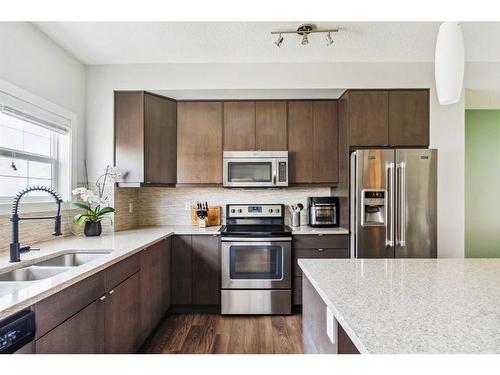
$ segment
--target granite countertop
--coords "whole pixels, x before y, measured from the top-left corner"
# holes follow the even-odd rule
[[[90,237],[76,236],[60,238],[35,244],[41,251],[33,251],[21,255],[22,262],[13,264],[9,262],[9,251],[0,254],[0,274],[10,270],[32,265],[37,262],[70,252],[93,252],[108,251],[104,254],[95,260],[49,278],[35,281],[18,283],[10,282],[0,282],[0,320],[33,304],[61,290],[82,280],[167,237],[175,234],[186,235],[211,234],[217,235],[220,226],[201,228],[194,226],[159,226],[118,232],[97,237]]]
[[[325,259],[319,260],[299,259],[299,265],[310,282],[333,312],[336,318],[361,353],[439,353],[443,354],[466,353],[500,353],[500,273],[500,259]]]
[[[291,227],[293,231],[292,235],[293,234],[301,234],[299,235],[306,234],[316,235],[321,234],[326,235],[330,234],[334,235],[345,234],[349,234],[349,230],[345,229],[341,227],[326,228],[316,227],[312,227],[305,225],[298,227]]]

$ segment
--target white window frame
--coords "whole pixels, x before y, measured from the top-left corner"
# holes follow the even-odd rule
[[[77,144],[76,140],[77,132],[77,117],[76,113],[72,112],[37,95],[31,93],[4,80],[0,79],[0,102],[2,97],[7,98],[20,106],[26,113],[30,113],[30,108],[64,118],[68,124],[68,132],[66,136],[69,143],[67,156],[58,155],[58,164],[64,163],[66,168],[59,168],[59,164],[52,170],[59,175],[53,179],[63,188],[56,189],[64,201],[63,208],[69,208],[71,201],[71,190],[77,185],[76,174],[77,162],[74,157],[77,153]],[[22,212],[36,212],[50,210],[54,209],[53,197],[36,196],[30,197],[26,196],[21,200]],[[0,214],[9,214],[13,199],[4,197],[0,199]],[[16,154],[30,157],[29,153],[22,152],[13,150]],[[8,151],[6,156],[13,156]],[[30,155],[35,159],[39,156]],[[6,154],[2,150],[0,154]]]

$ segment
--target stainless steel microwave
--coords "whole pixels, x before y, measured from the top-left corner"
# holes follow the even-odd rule
[[[288,151],[224,151],[223,156],[223,187],[284,187],[288,186]]]

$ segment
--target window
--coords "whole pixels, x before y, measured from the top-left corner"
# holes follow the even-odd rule
[[[53,188],[67,201],[70,197],[71,184],[70,137],[71,121],[50,111],[0,91],[0,202],[7,203],[21,190],[29,186],[39,185]],[[51,199],[45,193],[36,191],[29,194],[26,200],[33,202],[43,202]]]

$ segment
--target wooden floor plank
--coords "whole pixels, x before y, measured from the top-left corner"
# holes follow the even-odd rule
[[[244,354],[279,354],[294,353],[299,354],[303,352],[302,343],[302,318],[300,313],[288,316],[224,316],[216,314],[174,314],[167,317],[144,345],[141,352],[146,353],[166,353],[193,354],[200,353],[229,354],[233,353]]]

